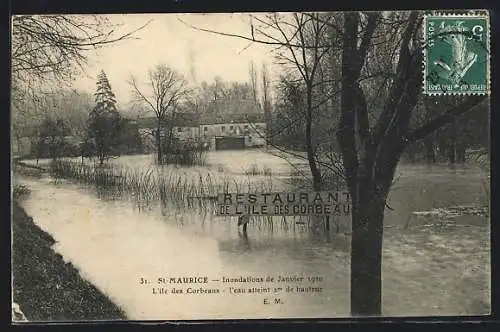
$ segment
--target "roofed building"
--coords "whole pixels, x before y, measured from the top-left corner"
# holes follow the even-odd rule
[[[266,144],[265,138],[266,126],[263,113],[231,113],[222,115],[213,113],[199,115],[195,113],[176,113],[172,122],[165,121],[162,127],[163,129],[160,134],[164,137],[170,131],[166,129],[172,127],[172,138],[182,143],[198,142],[209,148],[214,149],[221,145],[216,141],[229,141],[234,138],[243,143],[236,144],[239,148],[265,146]],[[138,119],[139,130],[144,138],[148,136],[154,145],[154,137],[157,127],[157,117],[149,117],[147,118]]]

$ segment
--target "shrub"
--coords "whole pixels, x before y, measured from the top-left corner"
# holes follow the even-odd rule
[[[13,189],[13,197],[16,198],[20,198],[29,195],[31,191],[30,190],[27,186],[23,185],[15,185]]]
[[[206,151],[200,147],[185,147],[183,148],[178,148],[173,151],[167,152],[164,156],[166,164],[175,164],[185,166],[193,166],[197,165],[200,166],[205,165],[206,157]]]

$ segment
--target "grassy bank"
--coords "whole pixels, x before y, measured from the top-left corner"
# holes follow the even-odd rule
[[[20,305],[26,317],[30,322],[39,321],[110,320],[127,319],[124,312],[94,286],[89,282],[81,277],[77,269],[73,267],[71,263],[65,263],[61,255],[55,253],[50,247],[56,242],[51,236],[39,228],[25,212],[18,203],[14,201],[12,227],[13,231],[12,250],[13,300]]]

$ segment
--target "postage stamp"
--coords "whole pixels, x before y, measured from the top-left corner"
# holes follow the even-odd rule
[[[489,18],[485,15],[426,15],[424,19],[424,80],[423,84],[424,94],[431,95],[456,94],[489,94],[490,86],[490,40]]]

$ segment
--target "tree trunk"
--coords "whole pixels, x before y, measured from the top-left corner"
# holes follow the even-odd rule
[[[455,164],[456,160],[455,147],[455,145],[453,141],[449,143],[448,148],[448,160],[450,164]]]
[[[313,186],[314,190],[321,190],[322,182],[321,173],[316,163],[314,149],[312,139],[312,89],[311,84],[308,84],[307,91],[307,105],[306,128],[305,133],[306,139],[306,143],[307,155],[308,161],[313,179]]]
[[[161,130],[159,121],[158,124],[156,131],[156,139],[157,157],[157,161],[158,165],[161,165],[163,160],[162,155],[161,136]]]
[[[272,123],[272,119],[270,109],[270,103],[269,105],[266,97],[266,101],[264,103],[264,108],[265,126],[266,124],[265,133],[265,146],[266,150],[268,150],[270,145],[271,145],[275,142],[272,141],[273,138],[271,134]]]
[[[422,142],[424,143],[425,155],[425,162],[428,164],[432,164],[436,163],[436,157],[434,147],[433,137],[428,137]]]
[[[351,315],[356,316],[377,316],[381,315],[382,293],[381,271],[384,211],[387,197],[397,165],[404,149],[409,142],[405,137],[411,117],[411,111],[416,103],[421,79],[414,71],[420,57],[413,57],[408,46],[413,37],[418,20],[417,12],[410,14],[409,23],[403,34],[403,39],[399,54],[396,78],[392,84],[383,111],[374,127],[370,127],[367,101],[359,82],[368,48],[379,18],[378,14],[369,14],[364,33],[359,38],[360,18],[358,13],[345,13],[342,54],[341,111],[337,134],[342,154],[345,177],[352,199],[351,282]]]
[[[382,285],[381,280],[381,274],[383,231],[383,224],[385,200],[371,198],[366,194],[362,194],[363,190],[367,190],[367,186],[373,185],[373,183],[364,183],[360,185],[359,192],[361,194],[358,199],[352,202],[352,231],[351,254],[351,314],[354,316],[367,316],[380,315],[382,302],[381,289]]]
[[[455,123],[451,123],[449,128],[451,132],[448,148],[448,159],[451,164],[455,164],[456,162],[456,127]]]
[[[167,153],[171,152],[172,148],[173,138],[173,123],[169,128],[169,132],[168,136],[166,152]]]
[[[417,158],[416,157],[417,153],[421,151],[420,150],[421,146],[417,144],[413,144],[407,148],[404,152],[404,156],[405,160],[412,164],[416,162]]]
[[[461,143],[463,144],[457,144],[456,151],[456,161],[459,163],[465,163],[465,156],[466,148],[465,144]]]
[[[351,315],[356,316],[380,316],[382,309],[382,290],[381,273],[384,211],[387,198],[401,153],[394,150],[372,163],[369,158],[363,159],[367,163],[362,163],[357,175],[356,187],[350,189],[351,194],[352,214],[351,270]]]
[[[55,137],[52,137],[51,140],[51,148],[50,146],[51,156],[54,163],[57,159],[57,150],[56,141]]]

